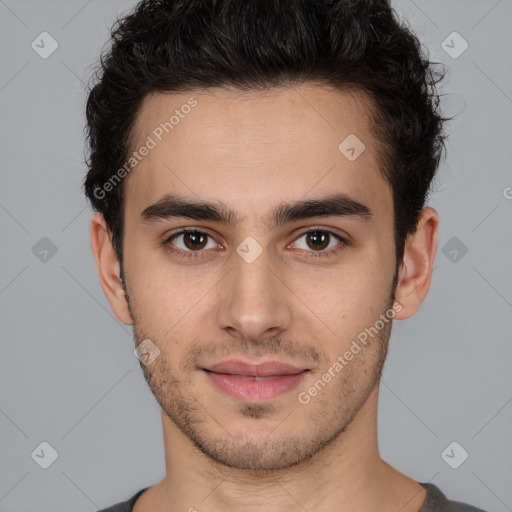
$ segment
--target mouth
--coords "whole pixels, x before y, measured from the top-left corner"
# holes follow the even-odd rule
[[[229,360],[201,369],[215,388],[232,397],[247,402],[260,402],[270,400],[293,390],[311,369],[301,368],[289,364],[276,361],[270,361],[257,365],[249,364],[243,361]]]

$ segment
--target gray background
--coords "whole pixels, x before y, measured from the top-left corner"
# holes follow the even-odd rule
[[[0,226],[1,230],[0,307],[2,337],[0,367],[0,511],[94,511],[122,500],[163,477],[165,466],[159,409],[147,387],[133,350],[131,329],[115,320],[98,282],[89,240],[90,211],[80,188],[84,175],[84,88],[114,19],[135,4],[116,0],[63,1],[0,0],[0,35],[2,50],[0,77],[1,150]],[[512,253],[512,170],[512,58],[512,0],[400,0],[394,5],[407,18],[430,51],[431,58],[449,66],[444,113],[460,115],[449,126],[448,158],[442,165],[430,204],[441,214],[439,247],[430,294],[418,314],[405,322],[395,322],[381,388],[379,420],[379,442],[383,459],[418,481],[435,483],[450,497],[497,512],[512,511],[512,275],[509,271]],[[60,44],[50,58],[42,59],[30,45],[45,30]],[[58,452],[58,459],[47,469],[42,469],[30,455],[45,440]],[[455,440],[470,454],[458,469],[452,469],[440,455]],[[470,44],[463,54],[453,59],[440,45],[455,30]],[[461,41],[448,39],[453,52],[461,49]],[[47,237],[58,251],[45,253],[48,245]],[[451,460],[460,458],[460,448],[455,449]]]

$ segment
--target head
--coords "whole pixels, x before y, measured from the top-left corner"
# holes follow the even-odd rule
[[[425,204],[444,146],[436,85],[441,79],[411,31],[398,20],[388,1],[227,1],[145,0],[113,27],[111,48],[102,56],[100,72],[87,100],[87,117],[90,152],[84,190],[98,214],[93,221],[93,246],[102,286],[119,320],[133,324],[137,344],[148,338],[161,352],[151,365],[141,364],[145,377],[165,413],[208,457],[230,466],[251,469],[273,469],[291,466],[314,455],[346,429],[378,383],[386,355],[392,319],[409,317],[418,309],[427,292],[437,240],[437,216]],[[307,405],[297,400],[299,389],[259,403],[228,397],[212,385],[204,369],[224,359],[281,360],[305,370],[301,386],[308,389],[331,368],[332,381]],[[332,369],[339,355],[348,352],[354,339],[373,328],[359,351],[338,373]],[[273,432],[292,410],[295,420]],[[216,406],[206,411],[198,397]],[[183,226],[193,233],[178,234]]]

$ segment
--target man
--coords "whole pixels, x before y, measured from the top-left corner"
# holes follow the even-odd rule
[[[376,422],[379,384],[393,322],[413,316],[428,293],[437,245],[438,215],[424,203],[442,154],[444,137],[435,86],[439,79],[411,31],[400,25],[387,1],[145,0],[115,26],[112,47],[103,59],[98,82],[91,90],[87,106],[90,151],[85,190],[96,212],[91,221],[92,245],[101,284],[118,320],[131,325],[145,378],[162,410],[167,473],[161,482],[106,510],[145,512],[182,511],[357,511],[361,512],[476,511],[475,507],[451,501],[433,484],[415,482],[379,458]]]

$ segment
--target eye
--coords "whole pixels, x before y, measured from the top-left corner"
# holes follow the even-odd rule
[[[183,230],[174,234],[165,241],[165,245],[167,245],[172,252],[181,253],[189,253],[200,252],[204,249],[211,249],[217,247],[217,245],[207,233],[194,229]],[[188,256],[195,256],[192,254],[185,254]]]
[[[307,252],[307,257],[314,257],[331,256],[335,254],[346,246],[350,245],[349,242],[339,235],[329,230],[325,229],[316,228],[301,234],[289,247]],[[191,258],[206,256],[206,250],[218,248],[219,246],[208,233],[195,228],[185,228],[180,231],[173,234],[164,241],[164,246],[171,252],[180,256]]]
[[[327,256],[337,252],[349,243],[343,238],[332,231],[315,228],[314,230],[310,230],[300,235],[292,245],[296,248],[309,252],[313,252],[319,253],[318,256],[326,255]]]

